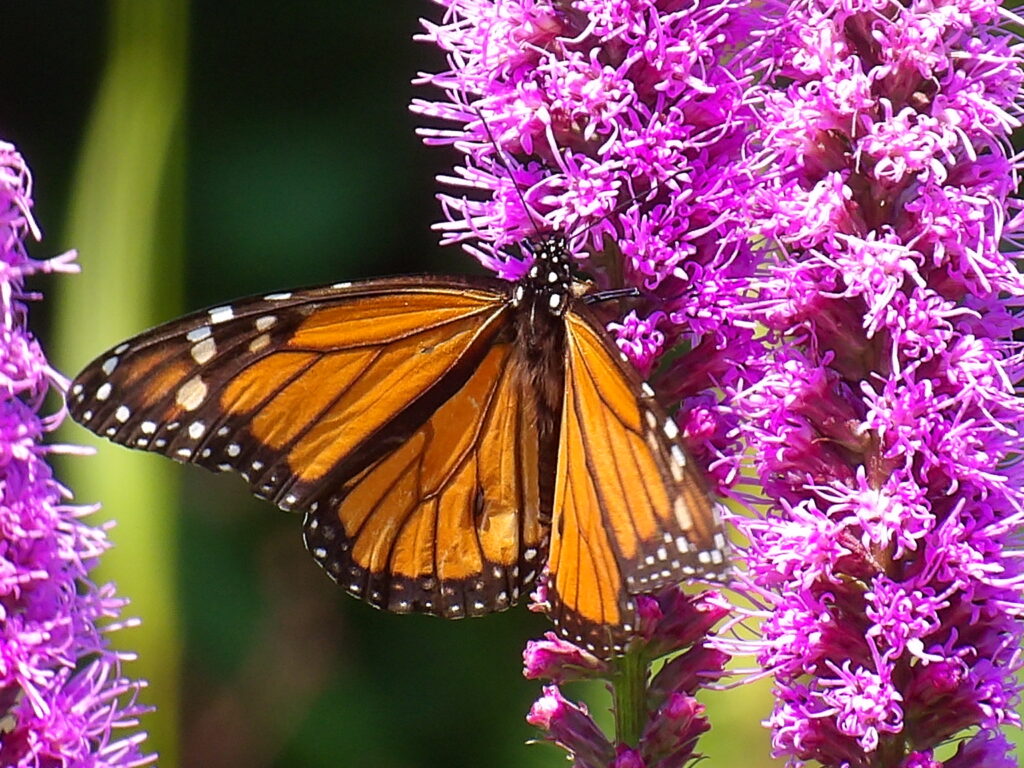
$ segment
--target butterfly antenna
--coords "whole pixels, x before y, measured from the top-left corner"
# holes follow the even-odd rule
[[[584,295],[581,300],[584,304],[588,305],[626,298],[638,298],[642,295],[638,287],[628,287],[626,288],[612,289],[601,291],[596,291]]]
[[[475,111],[480,120],[486,134],[496,153],[497,161],[506,172],[513,186],[526,214],[528,217],[534,230],[538,235],[541,231],[541,227],[538,221],[534,217],[532,211],[525,198],[516,180],[511,167],[505,158],[503,150],[497,142],[487,122],[482,113],[476,106],[470,107]]]

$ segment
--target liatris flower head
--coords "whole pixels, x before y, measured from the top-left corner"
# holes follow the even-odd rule
[[[753,262],[736,215],[752,182],[739,168],[751,107],[744,97],[749,79],[735,56],[750,32],[745,0],[701,0],[692,3],[535,0],[437,0],[445,8],[442,22],[425,22],[425,38],[447,53],[449,70],[420,80],[441,90],[441,100],[414,100],[413,110],[436,124],[422,132],[428,143],[452,145],[465,156],[461,164],[441,180],[455,190],[440,197],[445,219],[438,225],[445,243],[460,243],[486,267],[508,280],[517,278],[530,268],[529,238],[555,231],[568,239],[579,267],[601,288],[636,287],[640,295],[614,316],[607,306],[608,329],[628,359],[681,409],[691,449],[705,466],[735,441],[734,419],[711,390],[736,376],[734,360],[746,356],[754,326],[730,324],[733,309],[743,303]],[[647,696],[652,659],[680,648],[698,648],[723,611],[672,591],[646,602],[638,599],[641,626],[622,660],[602,661],[552,636],[530,644],[524,656],[526,675],[563,682],[584,677],[612,678],[619,717],[614,748],[589,726],[554,732],[559,719],[530,714],[533,721],[573,753],[577,764],[682,765],[692,754],[704,720],[691,698],[698,686],[722,673],[723,653],[688,652]],[[538,712],[560,712],[575,723],[588,716],[547,691]],[[697,349],[700,357],[678,356],[672,365],[662,366],[666,353]],[[728,482],[729,466],[712,481]],[[535,607],[544,608],[543,583]]]
[[[545,738],[563,747],[577,766],[672,768],[687,765],[697,754],[697,739],[711,727],[695,697],[697,690],[723,677],[726,653],[703,646],[707,630],[725,611],[716,597],[689,597],[673,587],[656,600],[649,597],[645,620],[650,637],[646,645],[641,641],[630,650],[627,660],[584,666],[573,646],[550,635],[547,640],[532,643],[526,654],[526,677],[546,676],[559,682],[603,676],[617,681],[637,684],[639,728],[632,743],[624,742],[621,735],[613,742],[597,726],[584,705],[568,702],[555,685],[545,687],[543,696],[536,703],[526,719],[545,733]],[[659,601],[674,608],[680,602],[689,604],[678,612],[685,618],[677,619],[675,615],[651,619]],[[647,661],[671,650],[684,650],[661,667],[656,674],[650,674]],[[621,685],[616,685],[616,708],[628,707]],[[629,682],[630,664],[638,664],[640,677]],[[680,630],[686,618],[697,620],[685,631],[688,641]],[[543,644],[548,651],[545,655],[537,653],[537,646]],[[555,645],[561,650],[559,655],[550,652]]]
[[[564,698],[557,686],[544,686],[543,695],[534,704],[527,717],[527,722],[542,730],[546,734],[545,738],[569,750],[575,765],[579,768],[606,768],[614,758],[614,748],[590,716],[585,704],[573,703]]]
[[[728,612],[728,607],[717,592],[710,590],[698,595],[689,595],[677,586],[662,590],[654,596],[644,595],[637,598],[640,636],[644,653],[651,658],[659,658],[689,647],[700,642]]]
[[[672,693],[658,709],[645,728],[641,741],[642,747],[641,754],[645,757],[644,764],[650,768],[671,768],[687,764],[693,757],[697,738],[711,727],[704,715],[704,707],[691,696],[681,693]]]
[[[843,767],[1005,765],[1006,745],[995,729],[1017,720],[1022,571],[1010,537],[1023,520],[1019,456],[1024,409],[1013,387],[1024,374],[1020,347],[1013,339],[1024,283],[1015,266],[1020,202],[1012,198],[1017,168],[1008,151],[1008,132],[1018,126],[1021,48],[999,24],[1004,12],[993,2],[882,4],[797,2],[769,6],[781,20],[742,55],[765,62],[766,81],[752,93],[763,119],[748,146],[756,185],[745,211],[766,261],[740,317],[767,330],[743,384],[728,387],[742,433],[755,453],[755,471],[771,503],[734,520],[750,542],[742,554],[762,637],[749,645],[721,640],[718,647],[735,652],[748,648],[775,679],[776,708],[769,719],[776,756]],[[972,729],[955,756],[940,762],[933,750]]]
[[[524,669],[524,676],[529,679],[547,679],[559,684],[573,680],[579,680],[594,677],[607,677],[610,671],[609,665],[586,650],[560,638],[554,632],[546,632],[542,640],[529,641],[523,653]]]
[[[451,144],[464,153],[466,162],[442,180],[461,193],[440,196],[447,220],[440,225],[444,242],[459,243],[500,276],[515,279],[525,271],[530,256],[518,254],[518,243],[533,235],[554,230],[569,236],[573,251],[600,287],[637,286],[644,298],[608,327],[642,374],[650,373],[666,350],[712,336],[717,349],[723,351],[737,333],[724,327],[729,307],[735,304],[751,262],[738,239],[725,236],[739,226],[733,215],[744,178],[735,171],[749,112],[741,76],[720,62],[745,41],[748,28],[741,0],[713,0],[689,5],[640,3],[437,0],[446,9],[443,23],[425,22],[427,39],[448,53],[451,70],[420,79],[444,91],[442,101],[414,100],[413,111],[450,126],[422,130],[429,144]],[[706,377],[684,394],[692,397],[712,384]]]
[[[616,750],[616,757],[612,768],[646,768],[643,758],[637,750],[621,745]]]
[[[155,759],[143,753],[144,732],[132,733],[144,708],[135,702],[142,684],[122,676],[121,665],[131,656],[109,650],[105,634],[123,625],[119,617],[124,606],[110,585],[98,586],[89,581],[89,572],[108,545],[102,530],[87,526],[81,518],[91,510],[66,504],[69,492],[57,482],[47,461],[51,453],[72,448],[43,445],[42,439],[60,423],[61,417],[40,415],[46,393],[64,379],[50,367],[38,343],[28,329],[24,277],[37,272],[74,271],[72,253],[41,263],[29,259],[23,241],[40,234],[31,216],[31,176],[22,158],[10,144],[0,142],[0,383],[0,673],[0,764],[7,766],[142,766]]]
[[[987,768],[1015,768],[1018,764],[1013,755],[1014,750],[1003,734],[986,730],[963,742],[958,748],[954,756],[942,764],[942,768],[973,768],[980,766]]]

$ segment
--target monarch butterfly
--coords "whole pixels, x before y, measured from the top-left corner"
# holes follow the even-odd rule
[[[187,315],[132,338],[97,358],[70,384],[68,406],[74,420],[112,441],[218,471],[238,471],[256,494],[287,510],[304,511],[304,541],[316,562],[347,591],[379,608],[460,618],[512,606],[546,565],[549,613],[561,634],[603,656],[620,651],[636,628],[634,596],[695,575],[721,577],[727,570],[724,535],[703,479],[679,441],[678,430],[589,308],[589,285],[573,280],[565,238],[550,235],[531,244],[535,263],[517,284],[493,278],[397,277],[254,297]]]

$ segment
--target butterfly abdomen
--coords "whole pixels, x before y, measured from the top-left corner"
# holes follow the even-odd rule
[[[557,461],[564,379],[565,330],[563,321],[546,313],[535,315],[532,321],[528,313],[519,313],[514,320],[514,332],[517,339],[533,337],[532,344],[518,343],[514,347],[522,362],[516,367],[516,386],[519,391],[530,396],[524,398],[524,402],[533,402],[535,412],[531,416],[537,436],[539,455],[539,487],[541,520],[546,524],[550,522],[553,507],[555,475],[553,471]]]

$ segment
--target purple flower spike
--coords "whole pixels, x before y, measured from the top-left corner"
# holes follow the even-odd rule
[[[530,642],[524,655],[526,677],[546,677],[560,683],[594,676],[613,679],[617,709],[626,708],[631,692],[640,698],[632,714],[638,718],[639,728],[631,741],[624,741],[621,728],[615,748],[615,762],[608,767],[637,766],[644,768],[680,768],[696,756],[696,741],[710,726],[694,696],[699,689],[723,677],[727,654],[704,645],[711,627],[725,615],[727,609],[715,592],[691,597],[678,588],[665,589],[657,596],[638,596],[641,634],[624,658],[605,663],[549,632],[542,641]],[[579,766],[584,764],[581,753],[596,759],[605,753],[605,736],[597,738],[586,710],[566,702],[555,686],[548,686],[526,720],[548,731],[552,740],[566,748]],[[648,662],[679,650],[683,651],[667,662],[652,677]],[[638,674],[629,674],[635,664]]]
[[[137,731],[138,716],[147,710],[135,701],[143,684],[122,676],[121,664],[132,657],[109,650],[105,634],[125,624],[119,618],[126,602],[116,597],[112,585],[98,586],[89,581],[89,572],[108,545],[103,531],[81,521],[92,509],[65,504],[71,494],[56,481],[47,462],[50,453],[81,453],[84,449],[42,444],[43,436],[57,428],[64,414],[40,415],[45,395],[53,388],[62,389],[66,382],[51,367],[26,325],[28,296],[23,287],[25,277],[36,272],[76,272],[73,252],[42,263],[29,259],[23,241],[41,236],[31,216],[31,176],[22,158],[10,144],[0,142],[0,309],[3,320],[0,330],[0,601],[0,765],[33,768],[41,766],[130,768],[150,764],[156,757],[143,754],[144,733]]]
[[[754,344],[754,324],[732,322],[748,300],[748,281],[755,266],[743,221],[737,216],[754,184],[744,166],[745,143],[754,113],[746,92],[753,78],[735,53],[747,45],[753,18],[746,0],[697,0],[693,2],[610,2],[600,0],[434,0],[445,9],[441,22],[425,21],[423,38],[447,54],[448,71],[418,78],[441,92],[439,99],[415,99],[411,109],[432,123],[420,131],[428,144],[452,145],[464,157],[452,173],[439,179],[453,191],[440,196],[445,220],[438,225],[444,243],[458,243],[501,278],[515,279],[527,271],[532,257],[518,243],[552,231],[566,236],[579,267],[601,289],[636,287],[638,298],[601,306],[619,348],[645,378],[659,369],[667,352],[674,361],[653,384],[667,402],[682,403],[676,420],[696,460],[708,468],[712,486],[734,482],[734,465],[720,459],[726,449],[737,449],[735,413],[722,405],[722,387],[740,380],[739,364]],[[640,624],[624,658],[603,662],[551,636],[529,645],[524,656],[526,675],[563,682],[584,675],[611,678],[615,692],[617,761],[625,766],[647,757],[639,743],[645,726],[680,684],[695,685],[721,674],[722,653],[689,655],[693,667],[668,679],[648,698],[651,662],[661,655],[700,644],[724,611],[672,592],[646,601],[638,596]],[[545,592],[541,583],[532,608],[545,610]],[[686,760],[675,746],[670,751],[679,766]]]
[[[795,0],[763,7],[777,22],[761,30],[743,56],[764,63],[764,81],[751,92],[762,119],[748,146],[754,189],[743,214],[762,249],[763,265],[735,322],[757,323],[766,331],[746,362],[743,385],[726,386],[764,498],[733,519],[750,544],[740,553],[762,637],[748,644],[720,639],[717,646],[728,652],[750,651],[775,681],[776,706],[769,719],[775,754],[796,767],[814,759],[827,768],[926,768],[1012,765],[998,727],[1017,723],[1024,576],[1017,541],[1024,510],[1024,403],[1016,392],[1024,373],[1019,309],[1024,303],[1024,280],[1018,270],[1024,213],[1014,193],[1021,165],[1008,140],[1022,113],[1022,47],[1007,25],[1015,20],[993,0],[881,4]],[[967,737],[955,757],[935,758],[939,746]]]
[[[744,93],[750,78],[733,54],[747,44],[750,24],[746,0],[701,0],[693,4],[524,0],[434,0],[446,9],[442,23],[425,21],[423,38],[447,52],[450,70],[418,79],[444,93],[438,101],[415,99],[411,109],[437,126],[420,130],[427,143],[452,145],[464,155],[464,163],[442,180],[456,191],[440,197],[446,220],[438,225],[443,242],[459,243],[496,274],[512,280],[524,273],[529,260],[516,246],[527,237],[554,231],[566,235],[578,260],[600,288],[635,286],[641,293],[608,328],[624,352],[644,376],[653,371],[664,353],[685,343],[702,351],[684,358],[661,387],[670,398],[687,402],[735,375],[736,363],[750,345],[751,327],[732,325],[733,309],[742,302],[753,262],[737,215],[752,183],[739,162],[753,113]],[[710,424],[694,434],[696,451],[708,442],[707,458],[731,440],[732,419],[715,406],[704,413]],[[674,380],[686,370],[685,392]]]

